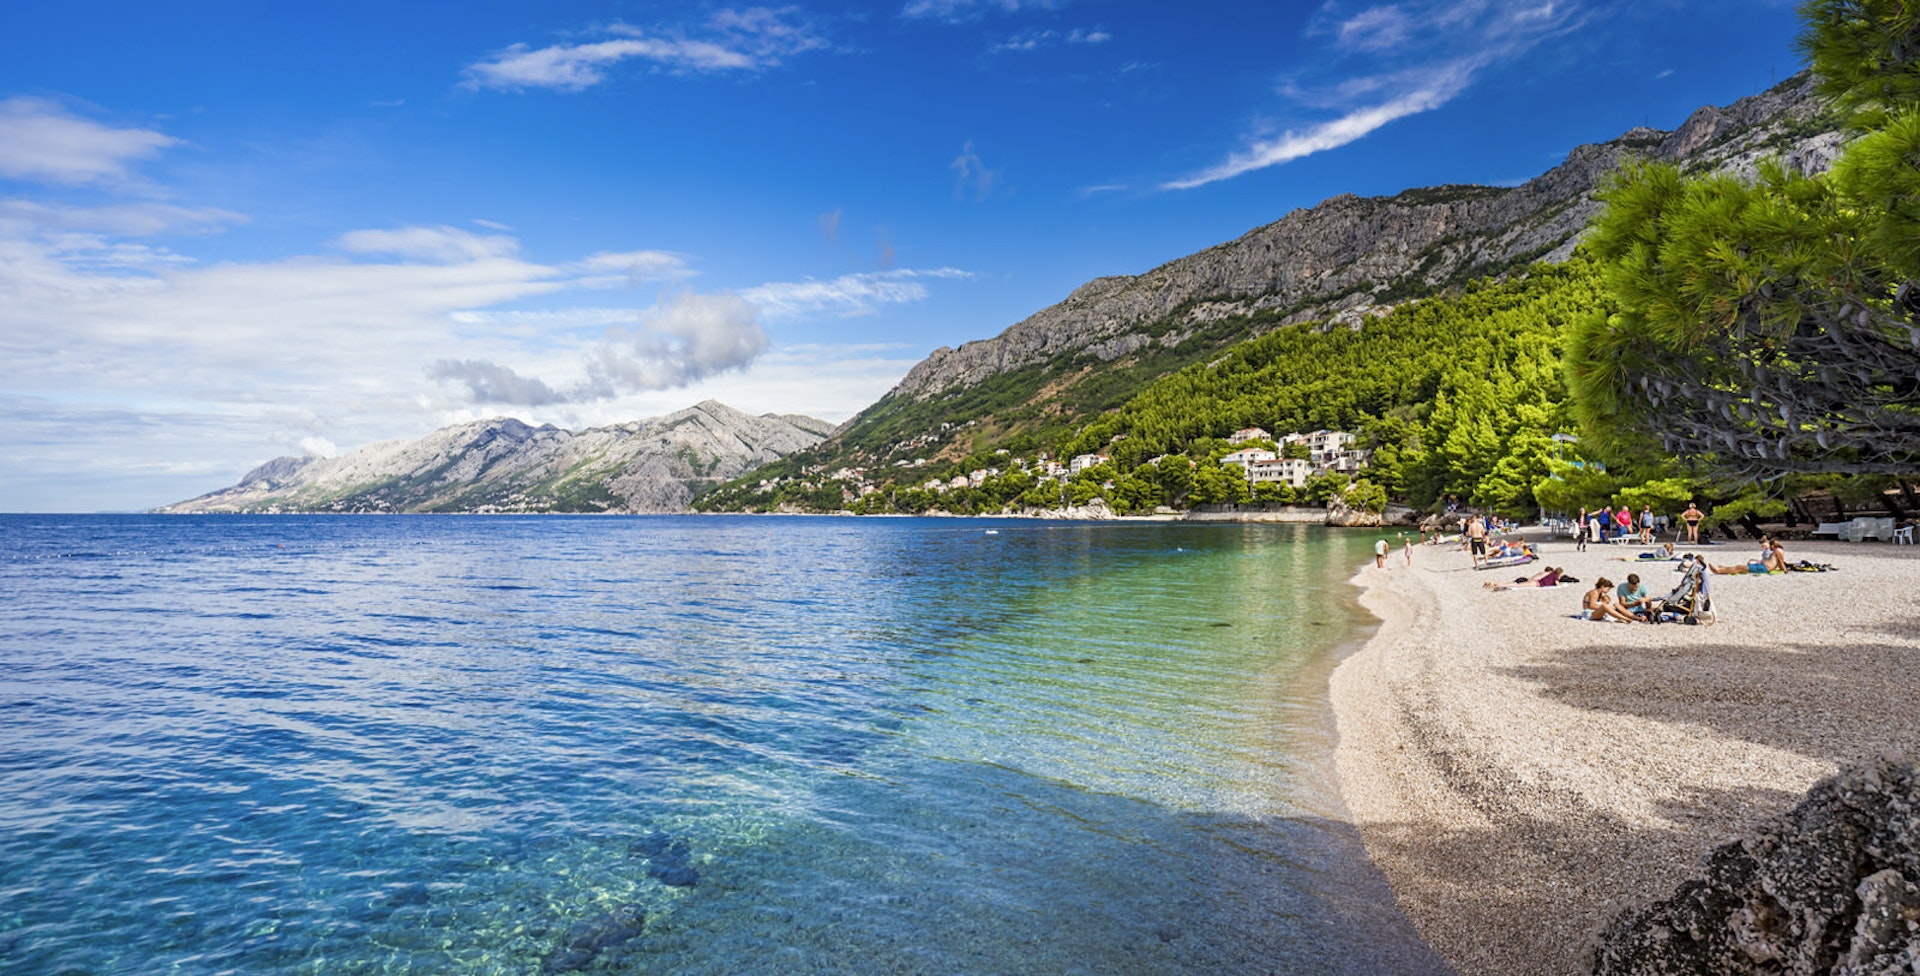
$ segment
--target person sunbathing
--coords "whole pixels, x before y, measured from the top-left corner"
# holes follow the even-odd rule
[[[1764,542],[1759,558],[1742,565],[1718,566],[1709,564],[1708,569],[1715,574],[1730,575],[1783,573],[1789,571],[1784,547],[1776,540],[1769,539]]]
[[[1528,578],[1510,583],[1487,583],[1482,585],[1488,589],[1498,591],[1524,588],[1545,587],[1553,587],[1559,585],[1562,569],[1555,567],[1548,567],[1540,573]]]
[[[1613,585],[1611,581],[1603,577],[1596,581],[1594,588],[1583,597],[1582,609],[1588,619],[1599,621],[1616,620],[1629,623],[1644,622],[1620,608],[1613,598]]]
[[[1674,560],[1674,545],[1670,543],[1664,543],[1659,550],[1639,553],[1637,557],[1640,560]]]

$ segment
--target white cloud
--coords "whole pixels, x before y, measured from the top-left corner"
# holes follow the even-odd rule
[[[766,284],[741,291],[740,297],[760,308],[770,319],[796,319],[825,314],[847,316],[872,313],[880,305],[909,303],[926,299],[928,291],[919,279],[955,279],[972,277],[969,273],[952,267],[927,270],[903,269],[841,276],[830,280]]]
[[[766,349],[769,340],[759,321],[758,309],[734,295],[703,295],[687,292],[674,295],[643,314],[638,329],[613,328],[588,363],[588,385],[582,390],[596,400],[630,392],[680,388],[712,375],[744,368]]]
[[[693,276],[694,272],[680,255],[665,251],[645,250],[626,252],[599,252],[572,264],[568,268],[583,275],[575,284],[582,287],[637,287],[640,283],[677,281]]]
[[[1471,75],[1464,65],[1452,65],[1420,87],[1384,103],[1357,110],[1338,118],[1299,132],[1289,131],[1277,138],[1255,142],[1244,150],[1231,155],[1223,162],[1193,175],[1163,184],[1164,189],[1188,189],[1227,179],[1351,143],[1393,121],[1444,105],[1463,89]]]
[[[52,101],[29,97],[13,97],[0,102],[0,177],[38,182],[70,185],[123,182],[129,178],[129,166],[181,141],[153,130],[112,127],[73,115]]]
[[[1414,0],[1356,8],[1339,0],[1329,0],[1317,14],[1307,33],[1333,38],[1328,59],[1296,68],[1296,79],[1283,80],[1277,91],[1298,109],[1339,113],[1333,118],[1290,128],[1277,137],[1248,136],[1244,146],[1217,164],[1160,185],[1165,190],[1190,189],[1347,145],[1398,119],[1441,108],[1471,85],[1482,69],[1521,54],[1545,40],[1577,28],[1588,15],[1579,0]],[[1408,67],[1410,55],[1421,58]]]
[[[211,233],[248,220],[245,215],[217,208],[190,208],[150,202],[125,203],[94,207],[54,205],[20,199],[0,200],[0,230],[9,229],[16,234],[53,231],[128,237],[147,237],[167,233]]]
[[[1388,5],[1364,10],[1342,21],[1335,30],[1338,42],[1348,47],[1372,51],[1382,51],[1397,48],[1406,43],[1414,27],[1412,20],[1399,6]]]
[[[991,197],[999,187],[1000,173],[987,168],[975,150],[973,142],[969,139],[963,146],[961,153],[948,166],[955,174],[954,199],[963,199],[970,195],[977,201]]]
[[[762,70],[778,65],[785,58],[826,46],[825,40],[792,9],[751,8],[743,10],[726,9],[714,14],[700,36],[692,37],[616,24],[604,30],[613,38],[585,43],[559,44],[536,48],[519,42],[465,68],[463,86],[470,89],[525,90],[533,87],[576,92],[605,82],[609,68],[627,61],[648,62],[668,70],[713,72]]]
[[[1024,53],[1059,44],[1074,45],[1100,45],[1112,40],[1112,34],[1102,28],[1089,29],[1025,31],[989,48],[988,54],[1005,52]]]
[[[901,16],[912,19],[937,19],[951,21],[968,20],[989,12],[1016,13],[1025,10],[1053,10],[1063,5],[1063,0],[909,0],[901,10]]]
[[[503,235],[478,235],[448,226],[417,226],[388,230],[356,230],[343,235],[334,243],[341,249],[352,253],[386,255],[407,259],[443,264],[512,258],[518,251],[517,240]]]

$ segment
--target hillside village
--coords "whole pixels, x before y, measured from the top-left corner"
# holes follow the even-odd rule
[[[792,498],[798,490],[817,505],[838,490],[842,504],[852,510],[885,494],[889,507],[898,505],[901,484],[932,499],[963,492],[997,498],[1018,495],[996,511],[1040,506],[1043,501],[1075,502],[1074,485],[1095,486],[1103,497],[1111,497],[1128,475],[1117,471],[1109,453],[1082,453],[1063,460],[1043,451],[1024,457],[1002,447],[993,453],[994,462],[914,481],[904,475],[914,469],[946,465],[927,457],[896,460],[881,476],[857,466],[803,468],[798,474],[761,479],[749,490],[765,498]],[[1140,467],[1158,472],[1177,465],[1193,473],[1204,467],[1237,473],[1245,488],[1218,499],[1207,496],[1196,501],[1290,501],[1316,479],[1334,476],[1342,485],[1366,467],[1371,452],[1356,447],[1356,434],[1325,429],[1277,436],[1260,427],[1237,429],[1224,443],[1234,449],[1211,460],[1164,453],[1147,459]],[[1133,510],[1175,511],[1167,505],[1138,504]],[[982,511],[978,498],[968,498],[967,509]]]

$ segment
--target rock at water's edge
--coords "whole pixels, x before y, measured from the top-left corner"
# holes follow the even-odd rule
[[[1715,849],[1707,858],[1705,878],[1684,883],[1671,898],[1624,912],[1607,927],[1596,950],[1594,972],[1603,976],[1673,976],[1691,974],[1726,976],[1872,976],[1920,973],[1920,774],[1910,762],[1883,759],[1847,770],[1815,785],[1800,805],[1750,838]]]

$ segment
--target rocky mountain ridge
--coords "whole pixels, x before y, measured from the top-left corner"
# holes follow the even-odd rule
[[[1153,345],[1174,347],[1206,323],[1228,316],[1276,309],[1282,324],[1328,319],[1352,326],[1400,301],[1475,277],[1500,273],[1536,260],[1560,261],[1569,256],[1600,204],[1593,195],[1606,175],[1630,158],[1659,160],[1689,169],[1751,174],[1761,159],[1775,155],[1804,172],[1827,169],[1843,142],[1805,72],[1767,91],[1722,107],[1703,107],[1672,132],[1637,127],[1612,141],[1578,147],[1561,165],[1517,187],[1459,185],[1410,190],[1391,198],[1334,197],[1229,241],[1137,275],[1098,278],[994,337],[933,351],[881,400],[925,400],[975,385],[997,374],[1077,353],[1110,363]]]
[[[572,432],[550,425],[532,426],[510,417],[481,420],[443,428],[419,439],[374,443],[336,457],[280,457],[260,465],[231,487],[157,510],[166,513],[257,512],[565,512],[666,513],[683,511],[700,488],[734,478],[759,465],[821,442],[833,431],[830,423],[805,416],[750,415],[711,400],[664,417]]]

